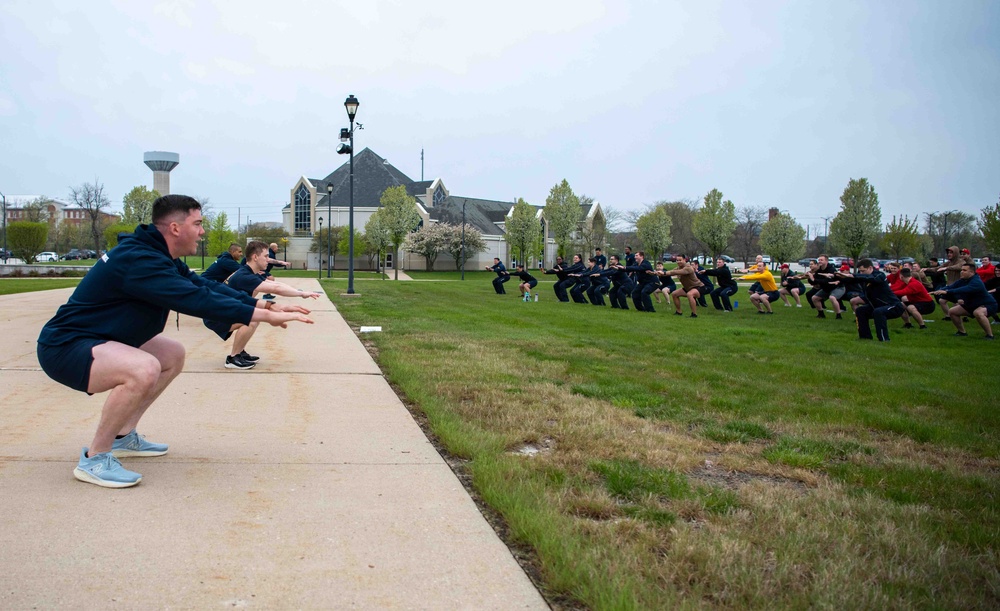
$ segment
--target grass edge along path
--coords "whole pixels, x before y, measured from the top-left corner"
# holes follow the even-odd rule
[[[490,286],[379,282],[351,301],[330,295],[350,325],[381,324],[386,332],[364,338],[377,348],[379,365],[394,384],[427,415],[432,429],[451,453],[466,459],[476,492],[504,517],[512,535],[537,551],[545,590],[594,608],[850,606],[987,608],[999,601],[997,568],[997,425],[987,381],[970,377],[965,361],[995,355],[990,344],[957,343],[943,328],[924,335],[898,336],[892,347],[858,343],[851,321],[814,321],[808,311],[781,310],[773,318],[707,313],[696,321],[671,317],[557,303],[546,293],[541,304],[519,304],[514,296],[494,296]],[[526,444],[543,450],[530,458],[515,451]]]

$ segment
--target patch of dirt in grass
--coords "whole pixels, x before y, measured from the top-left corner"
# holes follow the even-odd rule
[[[778,486],[787,487],[803,493],[809,488],[805,483],[796,479],[772,474],[753,473],[731,470],[721,467],[711,460],[706,460],[703,464],[688,473],[691,478],[707,483],[734,490],[755,482],[762,482]]]
[[[555,445],[555,440],[549,437],[545,437],[536,443],[525,443],[510,451],[508,453],[529,457],[533,457],[539,454],[545,454],[551,452]]]

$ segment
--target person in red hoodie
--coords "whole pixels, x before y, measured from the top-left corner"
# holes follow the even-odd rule
[[[982,264],[977,270],[977,272],[984,284],[994,278],[995,274],[995,267],[992,263],[990,257],[984,255],[981,259]]]
[[[914,278],[910,269],[904,268],[898,272],[898,282],[891,285],[892,290],[901,300],[906,308],[902,316],[904,323],[904,328],[912,328],[913,326],[909,319],[911,315],[917,322],[920,329],[927,329],[922,316],[935,312],[936,306],[933,298],[922,283]]]

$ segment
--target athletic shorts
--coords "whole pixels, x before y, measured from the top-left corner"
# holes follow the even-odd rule
[[[88,392],[90,374],[94,358],[92,351],[95,346],[103,344],[109,340],[101,339],[81,339],[74,342],[58,346],[49,346],[38,343],[36,351],[39,363],[46,374],[52,379],[66,386],[78,391],[93,394]]]
[[[846,287],[838,286],[831,292],[822,289],[816,294],[822,299],[832,298],[838,300],[844,297],[846,291]]]
[[[932,301],[927,301],[925,302],[911,303],[908,305],[913,305],[918,312],[923,315],[926,315],[934,313],[937,307],[936,303]]]
[[[768,296],[769,302],[776,302],[780,299],[780,295],[779,291],[768,291],[760,294]]]
[[[231,329],[232,327],[232,323],[227,323],[208,319],[204,319],[205,326],[214,332],[224,341],[228,340],[232,333]]]
[[[863,293],[855,291],[847,292],[845,291],[843,298],[847,300],[851,300],[855,297],[863,297]]]
[[[536,287],[538,282],[537,279],[533,279],[528,282],[529,286],[529,288],[534,288]]]
[[[986,308],[986,316],[991,317],[997,314],[998,308],[996,304],[989,304],[991,305],[981,306]]]

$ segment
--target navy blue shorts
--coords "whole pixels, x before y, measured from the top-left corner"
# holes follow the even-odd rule
[[[74,342],[58,346],[37,345],[37,357],[44,372],[52,379],[75,390],[89,394],[88,389],[92,364],[94,360],[92,350],[95,346],[103,344],[109,341],[102,339],[81,339]]]
[[[204,319],[205,326],[214,332],[224,341],[228,340],[232,333],[231,329],[232,327],[232,323],[227,323],[208,319]]]
[[[538,282],[537,279],[533,279],[529,281],[528,280],[529,288],[534,288],[536,287]]]
[[[760,294],[767,296],[769,302],[777,302],[780,298],[780,292],[776,290],[777,291],[767,291]]]

